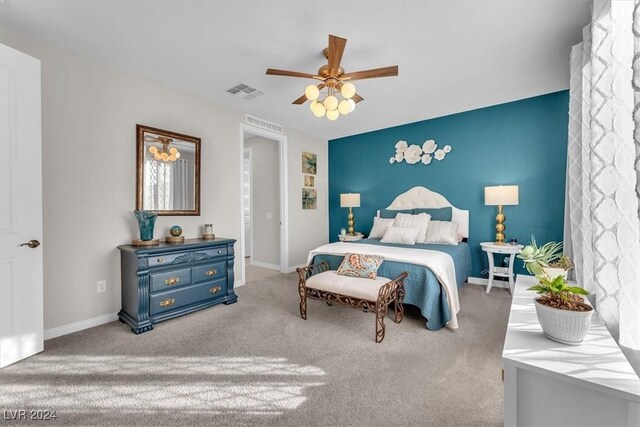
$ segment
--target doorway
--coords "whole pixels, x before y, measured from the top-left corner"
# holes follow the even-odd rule
[[[243,124],[241,128],[242,168],[241,195],[242,204],[241,217],[241,244],[242,284],[259,280],[287,271],[286,208],[286,136]]]

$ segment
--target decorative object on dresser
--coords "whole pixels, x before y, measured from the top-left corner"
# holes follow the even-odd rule
[[[137,334],[151,330],[156,323],[221,303],[230,304],[237,302],[237,297],[234,291],[234,239],[219,239],[214,240],[188,239],[181,245],[162,244],[154,247],[135,247],[131,245],[118,246],[121,252],[122,295],[122,308],[118,315],[120,320],[130,325],[133,331]]]
[[[414,144],[410,145],[404,140],[400,140],[395,144],[396,152],[394,156],[390,157],[389,164],[400,163],[404,161],[408,164],[413,164],[422,163],[423,165],[427,165],[431,164],[432,160],[442,161],[452,150],[451,145],[446,145],[442,148],[438,150],[437,145],[433,139],[425,141],[422,146]]]
[[[540,276],[545,275],[552,281],[556,276],[561,275],[566,278],[569,271],[573,268],[573,264],[570,258],[562,253],[563,247],[563,242],[548,242],[539,247],[537,244],[534,236],[531,236],[531,242],[520,251],[518,258],[522,260],[527,271],[535,276]]]
[[[347,242],[361,240],[365,237],[362,233],[356,232],[356,233],[352,235],[345,233],[346,234],[341,234],[338,236],[340,241]]]
[[[489,268],[489,275],[486,293],[490,293],[493,283],[494,276],[508,278],[509,282],[509,289],[511,294],[513,294],[515,280],[513,270],[516,253],[517,255],[523,247],[522,245],[501,244],[497,244],[493,242],[482,242],[481,245],[482,250],[487,253]],[[508,267],[503,267],[495,266],[494,254],[505,254],[509,255],[509,262]]]
[[[136,128],[137,140],[137,161],[136,210],[156,210],[159,215],[200,215],[200,138],[177,133],[138,124]]]
[[[134,213],[138,223],[141,238],[132,240],[132,244],[135,246],[145,246],[156,245],[160,243],[158,239],[153,239],[155,223],[158,213],[154,211],[135,210]]]
[[[300,314],[303,319],[307,320],[307,297],[326,301],[329,305],[335,303],[352,307],[367,312],[374,312],[376,316],[375,323],[375,342],[379,343],[384,339],[385,333],[384,319],[386,315],[389,304],[394,303],[395,315],[393,321],[398,324],[402,321],[404,313],[402,303],[404,295],[404,281],[407,276],[406,272],[392,280],[379,276],[374,279],[339,275],[336,271],[330,270],[326,261],[315,265],[310,265],[296,270],[299,276],[299,283],[298,288],[300,299]]]
[[[206,240],[210,240],[215,239],[215,237],[214,228],[212,224],[206,224],[203,226],[203,230],[202,239]]]
[[[166,237],[166,242],[169,243],[183,243],[185,239],[182,235],[183,230],[180,226],[176,225],[174,225],[169,229],[170,236]]]
[[[506,218],[503,212],[503,206],[510,205],[518,205],[518,185],[513,185],[503,186],[498,186],[484,187],[485,201],[485,205],[492,206],[497,206],[496,227],[495,244],[503,245],[505,240],[505,232],[506,226],[503,224]]]
[[[349,209],[348,220],[348,235],[354,236],[356,233],[354,229],[355,223],[355,219],[352,208],[355,207],[360,207],[360,194],[356,193],[345,193],[340,195],[340,206],[344,208],[345,207]]]

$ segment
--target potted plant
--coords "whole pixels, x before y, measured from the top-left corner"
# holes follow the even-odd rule
[[[582,342],[589,328],[593,308],[584,302],[583,296],[590,294],[580,286],[570,286],[563,275],[559,275],[552,279],[545,276],[540,277],[538,284],[528,288],[540,294],[534,301],[539,322],[545,335],[552,340],[563,344],[578,345]]]
[[[532,236],[531,243],[523,248],[518,255],[518,258],[523,260],[525,268],[532,274],[538,277],[545,275],[552,280],[557,276],[561,275],[566,278],[567,272],[573,268],[573,264],[570,258],[562,253],[563,246],[562,242],[548,242],[541,246],[538,246],[534,236]]]

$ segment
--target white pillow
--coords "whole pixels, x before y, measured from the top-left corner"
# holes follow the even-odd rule
[[[415,244],[419,236],[422,232],[422,228],[412,227],[402,227],[390,226],[385,233],[381,240],[382,243],[393,243],[413,245]]]
[[[426,243],[437,243],[457,245],[459,241],[458,236],[458,223],[447,221],[438,221],[434,220],[429,222],[429,226],[426,235]]]
[[[394,220],[394,226],[399,227],[419,228],[420,232],[417,240],[415,241],[418,243],[424,243],[426,238],[426,234],[431,216],[426,213],[422,213],[415,215],[408,214],[398,213]]]
[[[394,224],[394,218],[388,218],[374,217],[373,226],[370,233],[368,237],[372,239],[381,239],[384,235],[388,228]]]

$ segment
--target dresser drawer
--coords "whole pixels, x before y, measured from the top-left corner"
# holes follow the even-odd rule
[[[193,268],[192,279],[194,283],[199,283],[204,281],[208,281],[222,277],[225,277],[226,273],[226,261],[218,262],[217,263],[209,264]]]
[[[218,247],[195,250],[188,252],[178,252],[149,256],[148,261],[149,268],[167,265],[201,261],[206,259],[219,257],[227,255],[227,246]]]
[[[150,274],[150,278],[151,292],[155,292],[169,290],[177,287],[181,287],[192,283],[191,276],[191,268],[184,268],[167,272]]]
[[[226,278],[186,287],[172,291],[153,294],[150,297],[150,314],[154,315],[192,304],[221,297],[226,294],[227,286]]]

